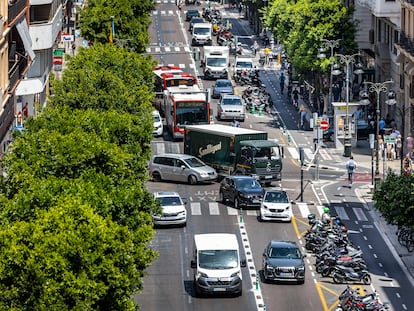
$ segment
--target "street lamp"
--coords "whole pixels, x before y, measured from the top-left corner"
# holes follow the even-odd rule
[[[361,55],[358,53],[356,54],[349,55],[335,54],[335,56],[339,58],[340,63],[345,64],[346,66],[346,111],[345,124],[344,131],[345,129],[344,146],[344,156],[346,157],[350,157],[351,155],[352,149],[352,145],[351,140],[352,138],[349,127],[349,85],[350,81],[349,76],[349,70],[350,64],[354,64],[356,61],[356,57]]]
[[[376,101],[376,156],[375,177],[375,187],[380,179],[379,164],[379,144],[378,140],[380,133],[379,125],[380,115],[380,93],[383,92],[388,92],[387,84],[391,84],[395,83],[391,80],[380,83],[367,82],[363,82],[369,85],[369,91],[371,92],[375,92],[377,96]]]
[[[324,53],[324,49],[330,48],[331,53],[330,56],[331,58],[334,54],[334,48],[338,47],[340,40],[341,39],[333,40],[321,39],[322,43],[322,49],[321,49],[319,54],[318,55],[319,58],[325,58],[326,56]],[[333,115],[332,102],[332,94],[333,74],[333,65],[334,65],[332,61],[330,61],[331,65],[330,76],[329,88],[328,95],[328,115],[332,116]]]

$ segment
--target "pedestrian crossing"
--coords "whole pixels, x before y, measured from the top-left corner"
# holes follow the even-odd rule
[[[146,47],[146,53],[153,55],[177,54],[186,54],[190,55],[191,51],[191,47],[185,45],[185,43],[169,43],[171,44],[166,44],[161,46],[159,45],[151,45]],[[179,64],[180,68],[182,68],[189,67],[194,68],[193,64]],[[176,63],[172,65],[176,66]]]
[[[225,205],[221,203],[213,201],[207,202],[204,201],[200,202],[190,202],[188,212],[193,216],[218,216],[223,215],[236,216],[240,215],[240,210],[233,207]],[[355,208],[346,208],[343,206],[333,206],[331,209],[331,214],[335,215],[343,221],[346,221],[351,219],[355,219],[361,222],[367,222],[368,218],[363,208],[353,207]],[[302,202],[295,202],[297,203],[292,205],[293,213],[296,217],[307,219],[308,215],[312,213],[316,214],[319,219],[323,213],[323,206],[308,205],[308,203]],[[260,213],[259,209],[242,209],[241,212],[243,216],[250,217],[258,217]]]

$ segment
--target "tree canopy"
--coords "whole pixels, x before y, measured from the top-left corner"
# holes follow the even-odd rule
[[[354,39],[356,29],[356,25],[352,18],[352,8],[348,10],[340,0],[301,0],[297,1],[289,0],[274,0],[265,11],[264,23],[273,33],[283,45],[288,55],[291,64],[296,72],[305,76],[312,74],[312,71],[318,69],[327,60],[321,60],[317,58],[319,48],[321,47],[321,39],[341,39],[340,45],[342,54],[350,53],[355,49],[356,45]]]
[[[147,164],[150,156],[153,125],[152,107],[153,91],[152,60],[114,45],[103,45],[98,43],[89,48],[81,49],[77,56],[70,58],[61,81],[52,81],[53,98],[38,116],[27,120],[23,131],[15,136],[12,146],[2,160],[2,165],[6,170],[6,175],[0,178],[0,222],[1,226],[0,261],[0,288],[4,296],[0,301],[0,310],[137,310],[132,296],[142,289],[142,279],[145,269],[158,254],[149,247],[154,233],[151,215],[160,208],[143,183],[148,179]]]
[[[408,176],[402,175],[398,175],[389,170],[386,177],[378,186],[374,192],[373,199],[375,202],[375,207],[379,210],[386,221],[393,224],[405,225],[414,229],[414,175],[412,174]]]

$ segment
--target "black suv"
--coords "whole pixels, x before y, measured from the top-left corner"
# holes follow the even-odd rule
[[[294,281],[303,284],[305,281],[305,264],[303,258],[305,257],[301,252],[299,248],[295,242],[287,241],[275,241],[271,240],[267,245],[263,253],[263,276],[265,282],[272,281]]]
[[[190,21],[192,18],[193,17],[200,17],[200,14],[198,10],[193,9],[189,9],[188,11],[187,9],[186,16],[186,21]]]
[[[235,208],[239,208],[243,206],[248,207],[259,207],[261,203],[264,194],[264,190],[258,181],[254,178],[250,176],[234,175],[233,176],[225,177],[220,184],[219,195],[219,200],[224,203],[228,201],[232,202]]]

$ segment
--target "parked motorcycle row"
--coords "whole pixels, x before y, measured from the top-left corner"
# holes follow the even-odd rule
[[[334,283],[340,284],[349,282],[354,283],[363,283],[365,286],[371,284],[371,277],[368,271],[367,265],[363,257],[363,253],[359,248],[354,246],[348,237],[347,229],[339,219],[333,218],[330,223],[325,223],[320,220],[315,219],[315,215],[311,214],[308,218],[311,226],[307,231],[304,237],[305,241],[305,248],[313,253],[315,257],[315,262],[316,272],[320,273],[322,277],[331,277]],[[336,311],[345,310],[365,311],[366,310],[386,310],[389,306],[381,303],[377,294],[372,294],[361,296],[349,286],[339,297],[340,302]]]
[[[234,73],[233,78],[236,84],[242,86],[246,86],[244,85],[251,86],[259,87],[263,84],[259,76],[259,70],[255,69],[251,70],[247,70],[237,69]]]
[[[368,294],[361,295],[357,290],[353,289],[348,285],[343,292],[339,296],[339,301],[338,308],[334,311],[349,311],[353,310],[358,311],[363,311],[367,310],[372,311],[383,311],[388,310],[390,304],[386,303],[382,303],[379,298],[378,292],[375,292]]]
[[[271,96],[267,91],[264,85],[260,84],[260,86],[254,86],[250,85],[243,91],[242,96],[242,100],[247,110],[251,111],[254,110],[259,110],[269,112],[273,106],[273,102]]]

